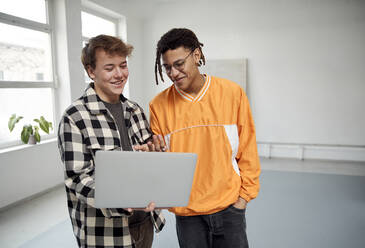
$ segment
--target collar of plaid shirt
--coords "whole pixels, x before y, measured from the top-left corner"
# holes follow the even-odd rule
[[[90,113],[95,115],[108,112],[107,111],[107,109],[105,105],[97,94],[94,88],[94,83],[90,83],[86,89],[84,94],[83,97],[87,108],[89,109]],[[130,101],[122,95],[120,95],[120,99],[123,104],[126,108],[126,113],[124,114],[129,114],[135,110],[138,109],[138,105]],[[125,116],[125,118],[129,118],[129,116]]]

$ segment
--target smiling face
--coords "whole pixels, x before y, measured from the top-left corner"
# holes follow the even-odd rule
[[[112,55],[107,53],[102,49],[97,49],[95,53],[96,62],[95,65],[95,69],[88,65],[88,73],[91,79],[93,79],[97,95],[104,101],[110,103],[116,103],[118,102],[128,78],[129,74],[126,58],[127,57],[114,54]]]
[[[197,65],[200,59],[200,52],[198,48],[192,51],[183,47],[180,47],[173,50],[168,50],[164,53],[162,55],[163,66],[168,76],[177,87],[182,90],[193,95],[198,93],[201,87],[201,78],[199,70]]]

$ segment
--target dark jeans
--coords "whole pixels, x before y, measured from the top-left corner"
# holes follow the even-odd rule
[[[135,244],[136,248],[150,248],[152,247],[153,237],[153,225],[151,219],[151,218],[148,213],[148,215],[143,220],[137,223],[129,224],[130,233],[135,242]]]
[[[246,209],[242,210],[235,208],[232,205],[227,208],[219,212],[209,215],[187,216],[176,216],[176,225],[179,244],[181,248],[236,248],[248,248],[248,242],[246,232],[246,220],[245,215]]]

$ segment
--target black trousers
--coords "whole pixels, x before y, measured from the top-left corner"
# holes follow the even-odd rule
[[[152,247],[153,237],[154,237],[153,230],[153,226],[151,218],[148,213],[148,216],[141,221],[141,222],[130,224],[129,225],[130,234],[135,242],[136,248],[150,248]]]
[[[231,206],[219,212],[209,215],[187,216],[176,216],[176,227],[180,248],[248,248],[248,242],[246,232],[246,220],[245,215],[246,209],[242,210]]]

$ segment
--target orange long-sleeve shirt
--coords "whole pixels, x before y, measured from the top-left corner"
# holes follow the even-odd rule
[[[259,189],[259,182],[260,166],[257,149],[254,124],[246,94],[240,86],[228,80],[211,76],[205,75],[205,83],[198,95],[194,97],[179,89],[173,85],[156,96],[150,103],[150,123],[153,133],[163,135],[168,147],[171,152],[187,152],[198,153],[198,158],[188,207],[178,207],[170,209],[174,214],[185,216],[211,214],[219,211],[234,203],[240,196],[248,202],[257,196]]]

